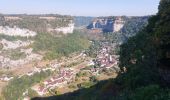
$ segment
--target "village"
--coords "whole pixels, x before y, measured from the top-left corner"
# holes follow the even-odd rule
[[[38,86],[35,88],[32,89],[35,90],[40,96],[44,95],[49,91],[51,91],[49,90],[57,87],[61,87],[72,81],[74,79],[76,71],[75,73],[73,69],[69,69],[63,68],[62,70],[61,68],[57,76],[54,76],[47,80],[46,79],[43,83],[43,86]]]
[[[46,71],[57,72],[57,73],[42,81],[41,84],[37,84],[32,87],[32,90],[36,91],[40,96],[43,96],[50,92],[51,90],[57,88],[55,87],[59,87],[61,88],[65,86],[66,86],[73,81],[75,81],[76,74],[80,72],[81,71],[87,71],[91,73],[92,75],[97,76],[101,74],[103,69],[112,69],[116,71],[114,72],[118,72],[119,71],[118,64],[118,56],[110,53],[112,49],[112,47],[106,43],[104,43],[99,50],[96,58],[95,59],[87,57],[87,55],[83,52],[82,52],[76,56],[65,59],[61,61],[55,60],[51,61],[48,65],[42,66],[40,66],[35,64],[32,70],[26,73],[22,74],[21,74],[17,77],[20,78],[26,75],[30,77],[32,77],[34,74],[39,73],[42,71]],[[14,78],[13,76],[3,75],[2,75],[0,79],[0,81],[7,82],[13,79]],[[73,66],[67,67],[70,65],[74,63],[76,63],[78,64],[74,64]],[[27,97],[27,95],[25,92],[23,96]],[[86,67],[90,67],[90,69],[86,69]],[[26,52],[30,53],[32,50]],[[78,62],[82,62],[81,63],[77,63]]]
[[[107,69],[115,67],[114,68],[118,73],[119,69],[118,64],[119,56],[114,54],[113,53],[112,49],[116,47],[115,46],[114,44],[111,45],[107,42],[103,42],[101,48],[100,46],[100,50],[98,51],[96,59],[94,59],[92,63],[89,65],[95,66],[91,68],[91,71],[97,74],[102,70],[106,68]]]
[[[60,88],[67,86],[69,86],[71,82],[75,82],[78,73],[85,71],[89,71],[90,75],[89,77],[94,76],[103,76],[103,70],[107,69],[108,70],[114,70],[114,74],[115,73],[119,71],[118,64],[118,58],[120,57],[111,52],[115,46],[110,44],[106,42],[102,42],[102,44],[99,50],[98,50],[96,58],[94,58],[88,57],[84,51],[74,54],[69,57],[66,57],[60,60],[55,59],[57,60],[48,61],[44,63],[43,58],[44,57],[39,54],[34,53],[32,48],[27,48],[35,41],[23,41],[19,40],[15,41],[9,41],[5,39],[2,39],[1,42],[2,46],[0,60],[1,68],[6,68],[10,70],[12,70],[13,74],[5,74],[1,75],[0,79],[0,83],[1,82],[5,84],[9,82],[15,78],[16,77],[21,78],[25,76],[26,75],[30,77],[32,77],[36,74],[38,73],[50,71],[51,72],[55,72],[55,74],[54,74],[41,82],[31,87],[31,89],[37,92],[39,96],[43,96],[51,92],[53,89]],[[12,59],[5,55],[4,51],[14,50],[16,49],[18,53],[19,52],[23,53],[25,55],[24,58],[20,59]],[[26,90],[23,94],[24,97],[27,97],[28,94]],[[110,77],[106,75],[102,80],[105,79],[110,78]],[[42,64],[38,64],[38,62],[41,63],[42,61]],[[21,67],[25,65],[25,68]]]
[[[87,72],[90,74],[87,76],[82,76],[86,79],[82,79],[87,81],[89,81],[89,78],[94,76],[98,77],[98,76],[103,78],[99,78],[99,80],[104,80],[109,78],[113,78],[115,77],[115,73],[119,71],[118,64],[118,58],[120,57],[111,52],[113,51],[114,45],[112,45],[106,42],[101,42],[102,44],[100,48],[97,52],[97,56],[94,58],[88,57],[85,51],[85,50],[71,54],[67,57],[64,57],[59,60],[60,59],[50,60],[44,60],[42,55],[39,53],[34,52],[32,47],[30,46],[36,41],[34,41],[30,39],[29,41],[28,37],[34,37],[38,34],[35,32],[31,31],[27,29],[21,29],[17,27],[0,26],[0,35],[3,35],[7,37],[7,38],[3,38],[0,41],[1,48],[0,49],[0,69],[3,69],[0,78],[0,82],[4,84],[5,85],[0,88],[2,88],[11,81],[16,78],[22,78],[26,76],[30,78],[36,76],[34,75],[39,74],[42,72],[47,72],[49,71],[54,73],[39,82],[30,87],[34,91],[40,96],[44,96],[49,93],[53,94],[53,90],[57,89],[55,88],[60,88],[69,87],[71,84],[73,82],[78,85],[85,81],[80,80],[80,81],[75,82],[78,78],[82,78],[78,75],[81,73]],[[63,32],[64,34],[68,33],[72,33],[74,28],[74,23],[70,22],[67,27],[59,27],[54,30],[56,31]],[[113,76],[105,75],[104,69],[109,70],[113,70]],[[64,93],[69,92],[77,89],[79,88],[74,88],[76,89],[66,89],[65,91],[61,91],[61,93]],[[27,89],[24,93],[23,91],[23,97],[28,97],[28,93]],[[8,37],[12,37],[13,35],[12,40],[8,40],[8,38]],[[28,38],[23,40],[22,39],[22,38]],[[14,36],[18,38],[15,39]],[[4,75],[3,73],[4,70]],[[10,74],[5,74],[8,73]]]
[[[91,73],[91,74],[97,76],[101,74],[99,72],[103,70],[104,69],[111,69],[115,70],[115,73],[119,71],[118,64],[118,57],[117,55],[113,55],[109,54],[111,50],[111,48],[110,46],[105,44],[105,45],[101,47],[101,49],[98,54],[96,59],[95,60],[93,59],[87,61],[89,62],[83,65],[79,65],[76,67],[74,66],[70,68],[65,68],[58,65],[62,65],[60,64],[53,64],[49,65],[52,67],[48,68],[42,70],[46,70],[49,69],[53,71],[56,70],[58,71],[58,74],[47,79],[43,81],[43,84],[40,84],[32,87],[32,89],[36,91],[40,96],[42,96],[50,92],[52,90],[50,89],[55,89],[57,87],[61,88],[68,85],[70,82],[75,81],[76,74],[82,71],[87,71]],[[87,69],[85,68],[90,66],[98,66],[96,67],[89,67],[91,68],[87,70]],[[86,54],[80,54],[81,56]],[[86,57],[85,55],[84,57]]]

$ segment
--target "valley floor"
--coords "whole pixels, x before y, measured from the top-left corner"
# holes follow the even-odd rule
[[[35,96],[49,96],[63,94],[75,91],[82,88],[87,88],[92,86],[96,84],[98,81],[105,80],[112,78],[115,78],[117,75],[117,71],[119,70],[118,65],[117,58],[114,57],[117,55],[109,55],[109,49],[104,48],[106,47],[102,47],[99,53],[97,58],[91,58],[84,53],[83,52],[75,53],[72,54],[67,57],[63,57],[60,59],[53,60],[51,61],[47,60],[43,60],[34,62],[27,64],[24,65],[20,67],[10,68],[11,69],[2,70],[3,73],[6,73],[6,76],[2,77],[0,82],[2,83],[0,86],[0,91],[15,77],[20,78],[25,77],[25,75],[31,78],[38,73],[51,71],[53,73],[52,74],[39,82],[41,83],[31,84],[33,85],[30,84],[32,91],[36,92],[38,94]],[[27,89],[22,93],[22,97],[25,98],[30,98],[28,89]],[[100,63],[101,63],[101,66],[95,67]],[[5,77],[9,75],[11,77]]]

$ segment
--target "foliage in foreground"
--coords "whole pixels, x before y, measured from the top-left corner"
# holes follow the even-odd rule
[[[33,93],[32,92],[34,92],[29,89],[29,88],[36,83],[40,83],[41,81],[42,80],[50,76],[51,74],[51,72],[49,71],[46,72],[42,71],[39,73],[37,73],[32,76],[31,77],[26,75],[21,77],[22,78],[15,78],[8,83],[8,84],[3,90],[2,94],[5,100],[17,100],[22,99],[22,96],[24,92],[25,92],[28,88],[30,92],[29,93],[30,96],[33,96]],[[35,97],[35,94],[34,95]]]

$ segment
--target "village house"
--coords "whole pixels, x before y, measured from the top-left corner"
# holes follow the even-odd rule
[[[35,89],[39,95],[43,95],[47,93],[48,89],[52,89],[56,87],[61,87],[71,81],[74,76],[75,76],[74,71],[73,69],[68,69],[64,68],[66,69],[61,69],[58,75],[53,77],[49,79],[44,81],[43,84],[43,86],[40,86],[36,89]]]

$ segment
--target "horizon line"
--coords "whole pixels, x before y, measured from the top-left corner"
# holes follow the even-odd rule
[[[148,16],[152,16],[157,14],[155,12],[155,14],[141,15],[109,15],[103,16],[105,15],[97,16],[83,15],[71,15],[67,14],[69,15],[65,14],[53,13],[0,13],[2,15],[55,15],[66,16],[79,17],[106,17],[117,16],[121,16],[134,17]]]

